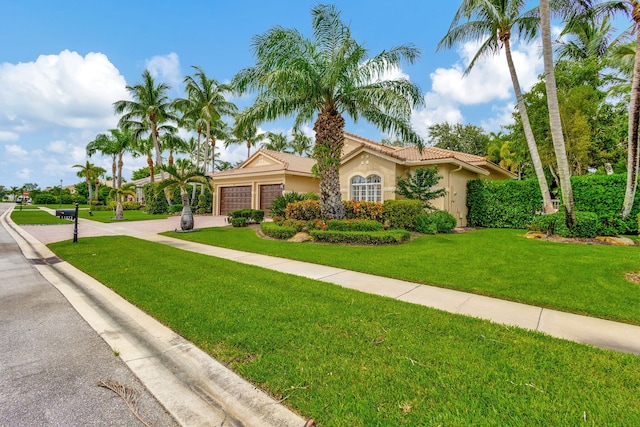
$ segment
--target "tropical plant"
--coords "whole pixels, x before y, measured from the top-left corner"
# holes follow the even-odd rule
[[[413,173],[407,170],[406,177],[398,177],[396,181],[396,193],[408,199],[418,200],[422,202],[424,208],[431,210],[436,208],[431,204],[431,200],[444,196],[447,192],[446,188],[433,189],[442,177],[438,173],[437,168],[416,168]]]
[[[246,143],[247,149],[247,158],[249,158],[251,154],[251,148],[256,146],[258,143],[263,141],[267,136],[267,134],[263,132],[259,132],[257,126],[253,125],[249,125],[242,127],[240,127],[236,124],[231,131],[231,137],[225,141],[225,147],[227,148],[231,145]]]
[[[175,127],[170,123],[177,122],[178,118],[173,111],[167,93],[171,87],[165,83],[156,84],[149,70],[145,70],[142,75],[142,82],[132,86],[128,85],[126,87],[134,100],[121,100],[114,103],[114,109],[117,114],[123,114],[119,121],[118,126],[123,129],[130,129],[135,140],[141,140],[144,134],[150,133],[156,157],[156,166],[162,166],[162,148],[160,142],[160,133],[175,131]]]
[[[189,196],[186,186],[190,183],[200,183],[209,186],[211,178],[201,169],[195,168],[191,162],[185,159],[179,159],[176,164],[171,166],[167,165],[161,167],[169,176],[158,184],[156,191],[161,191],[165,189],[173,190],[177,187],[180,191],[181,199],[183,207],[180,222],[181,230],[186,231],[194,230],[194,220],[192,211],[189,202]]]
[[[89,196],[89,205],[90,211],[93,199],[94,201],[93,192],[93,183],[102,175],[107,171],[103,168],[95,165],[91,163],[87,160],[85,165],[76,164],[71,167],[80,169],[77,173],[77,176],[86,180]],[[97,185],[96,187],[96,196],[97,194]]]
[[[568,229],[573,229],[576,222],[573,194],[570,177],[571,177],[565,145],[557,92],[551,40],[550,13],[549,0],[540,0],[540,20],[542,31],[542,36],[544,68],[550,129],[552,139],[556,158],[558,175],[562,192],[562,200],[565,210],[567,225]]]
[[[489,137],[481,127],[469,124],[458,124],[442,123],[429,126],[429,141],[436,147],[481,156],[487,155],[487,147],[489,143]]]
[[[129,196],[136,197],[135,184],[131,183],[127,184],[121,185],[116,188],[112,188],[109,194],[109,199],[115,199],[117,203],[116,207],[115,216],[115,220],[124,220],[123,213],[123,205],[122,198],[125,196]]]
[[[539,20],[534,10],[522,12],[526,2],[522,0],[464,0],[455,15],[447,33],[439,43],[438,48],[450,48],[456,44],[472,41],[481,42],[480,48],[467,67],[466,73],[470,72],[477,60],[486,55],[495,55],[504,47],[505,53],[519,112],[522,120],[528,148],[544,201],[544,209],[546,213],[554,211],[547,181],[527,112],[511,52],[511,32],[516,31],[522,40],[531,40],[537,33]],[[462,20],[468,21],[460,24]]]
[[[300,131],[295,131],[293,134],[293,138],[290,140],[289,145],[292,152],[300,156],[308,157],[311,154],[311,150],[313,146],[313,142],[312,138],[308,136],[304,133]]]
[[[207,76],[202,68],[198,66],[192,66],[195,70],[194,76],[185,76],[184,81],[187,98],[180,98],[175,101],[173,105],[193,120],[203,120],[205,127],[205,144],[210,144],[212,149],[212,172],[215,166],[215,149],[216,139],[223,139],[220,134],[224,129],[222,118],[225,116],[232,116],[237,113],[237,109],[236,105],[226,99],[226,96],[231,93],[231,87]],[[204,171],[206,171],[206,160]]]
[[[339,165],[344,143],[344,115],[354,119],[364,118],[386,132],[392,131],[403,139],[422,147],[422,140],[410,127],[411,108],[424,101],[417,86],[405,79],[383,80],[385,72],[397,69],[403,60],[413,63],[419,57],[419,50],[411,45],[404,45],[387,50],[371,58],[364,47],[353,39],[350,29],[340,18],[340,13],[333,5],[321,5],[311,8],[313,39],[307,39],[298,30],[275,27],[263,34],[254,37],[253,42],[256,64],[239,72],[234,79],[235,88],[242,93],[251,90],[259,91],[254,104],[236,118],[240,126],[274,120],[281,117],[295,116],[293,129],[298,130],[304,124],[314,119],[315,142],[314,155],[321,180],[320,185],[321,204],[324,217],[328,219],[344,218],[339,179]]]
[[[262,148],[273,151],[288,153],[290,148],[290,147],[287,135],[283,133],[279,133],[269,132],[267,135],[268,143],[263,144]]]

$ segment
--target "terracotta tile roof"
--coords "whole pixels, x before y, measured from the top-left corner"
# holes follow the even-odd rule
[[[314,159],[298,156],[293,154],[278,152],[260,148],[248,159],[239,166],[233,169],[217,172],[211,175],[214,178],[218,177],[237,176],[262,172],[285,171],[310,174],[312,168],[315,163]],[[278,162],[271,165],[251,166],[252,160],[261,155],[264,155]]]
[[[422,161],[442,159],[448,159],[446,158],[456,159],[463,162],[472,164],[487,161],[484,157],[474,155],[435,147],[424,147],[421,153],[416,146],[411,146],[409,147],[402,147],[395,151],[395,154],[408,161]]]

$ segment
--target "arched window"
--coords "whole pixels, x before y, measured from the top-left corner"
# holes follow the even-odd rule
[[[351,180],[351,199],[358,201],[373,201],[382,202],[382,184],[381,177],[377,175],[369,175],[366,179],[361,176],[354,176]]]

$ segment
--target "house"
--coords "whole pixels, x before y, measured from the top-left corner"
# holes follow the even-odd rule
[[[440,178],[439,187],[448,189],[446,195],[433,201],[434,207],[447,211],[455,216],[459,226],[466,226],[467,207],[466,203],[467,181],[478,178],[495,179],[514,179],[515,175],[482,157],[433,147],[426,147],[421,151],[416,147],[391,147],[345,132],[345,140],[340,167],[340,185],[343,200],[383,201],[400,198],[395,192],[396,179],[419,167],[437,167]],[[237,168],[213,174],[214,190],[214,214],[224,215],[233,210],[244,208],[264,209],[267,213],[272,200],[285,192],[319,192],[319,181],[311,172],[314,163],[312,159],[260,149]]]

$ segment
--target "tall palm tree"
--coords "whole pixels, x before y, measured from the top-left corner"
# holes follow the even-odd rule
[[[118,151],[113,139],[110,134],[98,134],[95,139],[87,144],[86,151],[87,156],[90,157],[99,152],[103,155],[111,157],[112,163],[112,187],[116,188],[117,163]]]
[[[504,48],[507,63],[529,151],[543,199],[544,212],[549,213],[554,211],[546,177],[528,115],[511,52],[511,34],[516,31],[522,40],[531,40],[537,33],[539,20],[534,10],[523,12],[525,0],[463,0],[452,21],[450,28],[438,45],[438,49],[445,48],[450,48],[457,44],[469,41],[482,42],[479,49],[469,64],[465,73],[469,73],[478,60],[484,56],[498,54],[500,50]]]
[[[200,66],[192,66],[196,71],[194,76],[185,76],[184,81],[187,98],[178,98],[173,105],[186,115],[194,120],[200,119],[204,121],[205,127],[205,144],[210,144],[212,148],[212,166],[215,162],[215,147],[216,139],[220,139],[220,131],[225,127],[221,124],[223,116],[232,116],[238,112],[236,105],[226,99],[226,96],[231,93],[231,86],[223,84],[212,78],[208,78]]]
[[[245,143],[247,147],[247,158],[251,157],[251,148],[256,146],[258,143],[263,141],[267,137],[267,133],[259,132],[257,126],[253,125],[246,126],[241,128],[236,124],[231,131],[231,137],[225,141],[225,148],[228,148],[230,145],[241,144]]]
[[[141,155],[146,157],[147,165],[149,169],[150,177],[150,182],[155,182],[155,165],[153,160],[154,144],[153,137],[150,135],[145,138],[135,139],[133,149],[134,156]]]
[[[289,143],[291,150],[296,154],[300,156],[309,156],[311,150],[313,145],[312,139],[301,131],[294,131],[293,137]]]
[[[356,121],[362,117],[377,126],[384,132],[391,131],[422,147],[422,139],[411,129],[410,118],[413,106],[424,102],[418,87],[405,79],[382,80],[385,72],[397,69],[405,59],[411,64],[419,57],[419,50],[411,45],[404,45],[390,49],[370,58],[366,49],[352,38],[350,28],[340,19],[340,13],[333,5],[320,5],[311,8],[313,39],[306,39],[298,30],[275,27],[263,34],[254,37],[253,42],[256,64],[239,72],[233,80],[239,92],[254,90],[259,92],[254,104],[237,117],[240,126],[274,120],[281,117],[295,116],[294,129],[300,129],[303,124],[315,119],[314,130],[316,134],[314,154],[320,178],[320,197],[323,216],[328,219],[344,217],[339,178],[339,163],[344,143],[345,115]]]
[[[118,202],[116,206],[116,211],[115,220],[124,220],[123,210],[124,211],[122,200],[123,196],[129,196],[136,197],[135,184],[131,183],[121,185],[117,188],[112,188],[109,194],[110,200],[115,198]]]
[[[95,165],[91,163],[87,160],[85,165],[78,164],[71,166],[74,168],[78,168],[77,176],[80,178],[84,178],[87,183],[88,190],[89,196],[89,209],[91,210],[93,198],[93,183],[103,174],[107,171],[103,168]],[[96,190],[97,193],[97,187]]]
[[[553,53],[551,40],[550,11],[549,0],[541,0],[539,9],[542,34],[544,69],[547,98],[547,102],[549,113],[549,120],[550,130],[557,162],[557,169],[562,195],[562,199],[565,210],[567,226],[571,229],[575,226],[576,218],[572,188],[570,179],[571,175],[565,145],[559,106],[555,76],[553,58]]]
[[[268,150],[274,151],[283,152],[287,153],[290,147],[287,135],[283,133],[278,133],[268,132],[267,135],[267,139],[270,141],[262,145],[262,147]]]
[[[186,140],[178,135],[177,133],[167,133],[161,136],[161,143],[163,147],[169,151],[169,155],[167,159],[168,165],[174,165],[174,153],[189,153],[190,148]]]
[[[172,131],[176,128],[170,122],[177,122],[178,118],[173,111],[167,93],[170,89],[169,85],[162,83],[156,84],[150,72],[146,69],[142,75],[142,82],[132,86],[127,85],[126,88],[132,96],[134,100],[121,100],[113,103],[115,112],[119,114],[124,113],[120,119],[118,127],[131,130],[136,140],[140,139],[148,131],[153,141],[156,157],[156,166],[162,166],[162,148],[160,142],[160,134],[164,131]]]
[[[179,187],[183,207],[181,215],[181,230],[186,231],[194,230],[194,218],[189,203],[189,196],[186,187],[188,183],[200,183],[204,185],[210,185],[211,178],[205,174],[204,170],[194,168],[192,164],[188,161],[179,161],[173,166],[166,165],[161,167],[168,174],[168,178],[160,182],[156,191],[161,191],[165,189],[171,190]]]
[[[613,38],[613,30],[609,21],[609,17],[606,16],[599,20],[594,17],[586,18],[566,27],[562,32],[557,49],[558,59],[567,59],[579,61],[595,58],[603,61],[621,40],[618,38]],[[568,37],[567,41],[562,39]]]

